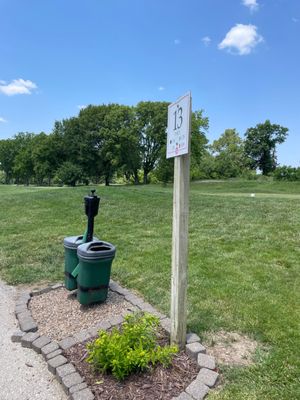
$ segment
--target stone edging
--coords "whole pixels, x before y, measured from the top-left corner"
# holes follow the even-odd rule
[[[103,321],[93,328],[84,330],[71,336],[69,336],[57,342],[44,335],[40,336],[38,332],[38,327],[32,316],[28,306],[31,297],[64,287],[64,284],[56,284],[40,290],[32,291],[24,291],[19,294],[16,301],[15,314],[18,320],[20,329],[13,334],[11,338],[12,342],[20,342],[23,347],[31,348],[43,356],[48,365],[48,370],[54,374],[63,387],[70,400],[94,400],[94,395],[75,368],[61,353],[76,344],[84,341],[96,336],[100,329],[107,330],[113,326],[119,325],[124,321],[124,316],[115,316],[106,321]],[[214,357],[205,354],[207,349],[200,343],[200,339],[195,333],[188,333],[185,350],[187,355],[198,362],[200,370],[195,380],[177,397],[171,400],[200,400],[204,399],[210,389],[216,385],[219,375],[216,371],[216,365]],[[111,280],[110,283],[110,290],[123,296],[129,302],[141,310],[151,313],[159,318],[161,326],[170,334],[171,326],[171,320],[156,310],[153,306],[131,292],[127,289],[123,288],[117,283]]]

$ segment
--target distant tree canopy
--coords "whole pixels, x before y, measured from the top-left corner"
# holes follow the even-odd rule
[[[28,132],[20,132],[11,139],[0,140],[0,157],[1,183],[7,183],[49,185],[53,183],[74,186],[79,182],[86,184],[103,182],[107,185],[116,179],[137,184],[141,182],[145,184],[154,181],[168,182],[173,180],[174,163],[173,159],[166,159],[167,117],[169,103],[144,101],[139,103],[134,107],[116,104],[91,105],[80,111],[77,116],[55,122],[52,132],[48,135],[43,132],[36,134]],[[273,125],[268,121],[247,130],[244,141],[234,129],[228,129],[209,146],[206,135],[210,122],[201,109],[192,113],[191,130],[191,179],[233,178],[241,176],[251,169],[260,168],[264,175],[272,172],[276,166],[276,145],[284,141],[288,130],[278,125]],[[286,175],[285,170],[277,174],[277,179]]]
[[[240,176],[245,168],[244,147],[243,141],[238,134],[235,129],[227,129],[220,137],[219,139],[214,141],[210,147],[212,154],[215,158],[215,169],[216,173],[219,177],[228,178],[232,178]]]
[[[263,175],[267,175],[275,170],[277,165],[276,149],[276,145],[284,142],[288,133],[288,128],[286,128],[276,124],[271,124],[270,120],[266,120],[265,123],[257,124],[255,128],[250,128],[246,131],[245,138],[245,154],[249,161],[250,166],[253,170],[257,168],[261,170]]]
[[[4,172],[5,174],[5,184],[9,184],[13,178],[14,174],[13,172],[14,162],[17,152],[15,141],[12,139],[9,139],[5,140],[1,140],[0,143],[0,156],[1,168]]]
[[[150,174],[164,177],[164,181],[172,179],[172,161],[166,161],[166,138],[168,102],[151,102],[139,102],[136,107],[132,107],[116,104],[91,105],[79,112],[78,116],[55,122],[53,130],[48,136],[44,133],[36,134],[25,132],[18,133],[14,138],[0,141],[0,155],[1,169],[5,175],[5,183],[12,182],[26,184],[33,183],[50,185],[52,182],[74,186],[78,182],[104,182],[107,186],[115,176],[119,176],[136,184],[140,182],[141,172],[143,183],[148,183]],[[204,118],[201,111],[196,111],[193,115],[193,131],[192,146],[198,159],[204,153],[207,141],[204,131],[208,126],[208,118]],[[200,161],[195,158],[195,164]]]

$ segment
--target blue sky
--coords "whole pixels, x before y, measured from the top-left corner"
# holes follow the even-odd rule
[[[215,140],[227,128],[236,128],[242,137],[247,128],[269,119],[290,129],[288,140],[278,148],[278,161],[282,164],[300,166],[300,0],[164,0],[0,0],[0,138],[10,137],[20,131],[39,132],[51,132],[55,121],[77,115],[80,106],[113,102],[134,105],[142,100],[173,101],[190,90],[193,97],[193,110],[204,109],[210,121],[209,140]]]

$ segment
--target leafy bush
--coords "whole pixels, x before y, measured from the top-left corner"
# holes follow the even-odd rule
[[[252,170],[248,169],[245,168],[242,173],[241,178],[248,180],[255,181],[253,180],[258,180],[259,175],[257,175],[256,170]]]
[[[87,362],[93,365],[95,370],[104,373],[111,372],[113,376],[120,380],[122,380],[131,373],[140,370],[144,370],[155,364],[160,363],[165,367],[169,366],[172,360],[172,356],[178,351],[177,346],[166,346],[162,347],[157,344],[157,332],[159,323],[159,319],[148,313],[139,313],[131,315],[127,315],[121,329],[113,328],[112,332],[100,331],[99,336],[95,341],[87,345],[88,355]]]
[[[286,166],[284,165],[280,167],[277,167],[275,171],[274,172],[274,179],[278,180],[289,181],[295,181],[300,180],[300,167],[296,168],[290,166]]]
[[[56,173],[55,182],[60,183],[60,182],[67,185],[74,186],[75,186],[77,181],[79,181],[82,177],[82,172],[81,168],[74,164],[68,161],[63,163]]]

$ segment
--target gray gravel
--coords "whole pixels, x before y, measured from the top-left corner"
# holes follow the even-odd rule
[[[125,301],[124,297],[116,293],[109,290],[107,300],[103,303],[98,303],[86,306],[81,306],[75,295],[64,288],[60,288],[43,294],[35,296],[30,300],[29,306],[33,317],[39,328],[40,335],[45,335],[54,340],[58,341],[87,329],[93,328],[103,321],[106,321],[110,318],[121,315],[135,309],[129,302]]]
[[[21,347],[20,343],[11,343],[11,336],[17,328],[17,325],[14,313],[16,290],[0,281],[0,400],[66,400],[67,397],[53,375],[47,369],[47,367],[41,356],[37,355],[33,350]]]

